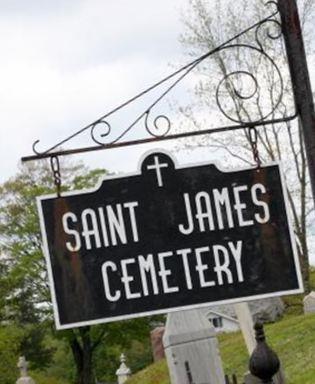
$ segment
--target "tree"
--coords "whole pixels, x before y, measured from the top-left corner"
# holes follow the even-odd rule
[[[194,103],[180,108],[180,116],[197,130],[209,125],[209,120],[216,121],[215,126],[248,123],[259,120],[283,118],[293,114],[294,108],[291,85],[284,46],[281,37],[280,25],[274,21],[268,21],[234,40],[223,49],[198,65],[196,72],[197,83],[194,89]],[[309,185],[306,159],[301,131],[297,120],[291,120],[280,124],[266,124],[256,128],[258,151],[261,163],[279,160],[282,164],[286,181],[289,203],[291,210],[305,286],[307,291],[309,278],[309,248],[307,237],[311,214],[313,207]],[[275,4],[266,4],[260,0],[253,1],[243,0],[236,2],[220,0],[213,1],[203,0],[189,0],[189,8],[183,16],[185,31],[181,37],[181,42],[190,56],[197,57],[213,49],[275,11]],[[253,157],[254,142],[252,130],[245,129],[222,134],[203,136],[199,139],[192,139],[184,144],[187,148],[198,147],[209,148],[223,159],[236,165],[243,163],[251,165],[255,164]],[[310,47],[312,29],[310,22],[315,9],[315,4],[310,0],[300,0],[300,12],[306,46]]]
[[[20,342],[20,351],[27,349],[27,355],[33,364],[34,369],[39,359],[39,353],[43,359],[49,352],[42,343],[42,329],[37,323],[51,324],[51,306],[46,269],[41,247],[41,239],[36,204],[36,196],[51,193],[55,190],[52,174],[48,163],[42,161],[35,164],[27,164],[15,176],[0,187],[1,202],[0,207],[0,233],[1,245],[0,252],[3,263],[0,270],[1,290],[0,312],[2,321],[14,322],[25,329],[30,326],[30,331],[25,339]],[[55,332],[55,336],[67,340],[72,352],[76,368],[75,384],[94,384],[94,354],[102,343],[107,343],[120,346],[126,346],[134,338],[141,338],[149,332],[149,320],[141,320],[86,327],[64,331]],[[61,164],[62,190],[87,188],[95,185],[100,176],[104,175],[106,171],[98,169],[90,170],[79,164],[74,165],[65,163]]]

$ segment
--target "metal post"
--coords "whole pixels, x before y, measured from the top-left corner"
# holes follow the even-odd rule
[[[302,129],[309,169],[313,196],[315,201],[315,115],[313,97],[307,64],[303,39],[296,0],[278,0],[278,7],[281,17],[282,27],[293,87],[294,98]]]

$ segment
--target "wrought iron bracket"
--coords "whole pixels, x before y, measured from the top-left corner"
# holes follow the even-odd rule
[[[276,118],[275,114],[283,98],[283,81],[280,69],[272,57],[265,51],[260,35],[262,28],[271,25],[279,31],[274,35],[267,28],[267,37],[274,40],[280,38],[282,34],[282,28],[278,16],[278,8],[274,12],[265,18],[254,24],[210,51],[187,64],[105,114],[93,122],[75,132],[43,152],[38,149],[39,140],[35,141],[33,145],[34,155],[23,157],[22,162],[27,161],[88,152],[154,142],[229,131],[263,126],[285,122],[295,119],[297,115],[296,110],[292,115]],[[218,83],[215,96],[218,109],[225,118],[232,122],[232,124],[218,127],[210,127],[200,130],[170,133],[172,124],[169,118],[165,115],[157,115],[150,124],[152,113],[157,104],[200,64],[215,54],[229,50],[235,48],[243,48],[260,55],[271,65],[275,72],[279,86],[279,92],[270,110],[265,112],[257,119],[253,121],[238,114],[231,115],[222,101],[222,88],[227,86],[241,102],[236,108],[241,108],[242,102],[254,98],[259,92],[259,82],[254,74],[243,70],[233,71],[227,74]],[[122,132],[112,139],[113,130],[108,118],[119,112],[132,103],[168,82],[168,85],[154,101],[150,103]],[[86,132],[90,133],[90,138],[94,144],[79,148],[61,149],[63,145],[71,142],[71,140]],[[144,125],[148,137],[132,140],[124,140],[125,136],[141,121]],[[251,83],[253,89],[246,95],[239,90],[234,82],[236,76],[241,76]],[[254,32],[255,38],[255,43],[251,44],[238,43],[238,39],[250,32]],[[277,7],[277,3],[270,0],[267,4]]]

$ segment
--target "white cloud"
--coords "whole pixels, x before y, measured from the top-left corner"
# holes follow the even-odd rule
[[[0,120],[1,134],[0,149],[1,163],[6,165],[2,169],[0,180],[4,180],[10,175],[15,174],[18,160],[23,155],[30,154],[32,142],[39,138],[44,149],[67,136],[149,85],[171,70],[168,63],[172,61],[179,51],[177,40],[180,29],[176,8],[181,4],[180,0],[169,2],[165,0],[155,3],[139,0],[129,2],[121,0],[103,1],[98,0],[84,1],[50,2],[43,1],[39,7],[38,2],[30,1],[27,7],[19,6],[17,1],[11,0],[10,5],[0,1],[2,12],[0,16],[0,34],[5,37],[0,43],[2,58],[0,64],[0,101],[1,109]]]

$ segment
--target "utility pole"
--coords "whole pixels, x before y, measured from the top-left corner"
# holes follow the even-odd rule
[[[278,7],[281,17],[282,28],[288,60],[293,88],[294,97],[295,103],[303,134],[305,147],[309,170],[314,202],[315,202],[315,115],[313,97],[307,64],[305,50],[296,0],[278,0]]]

